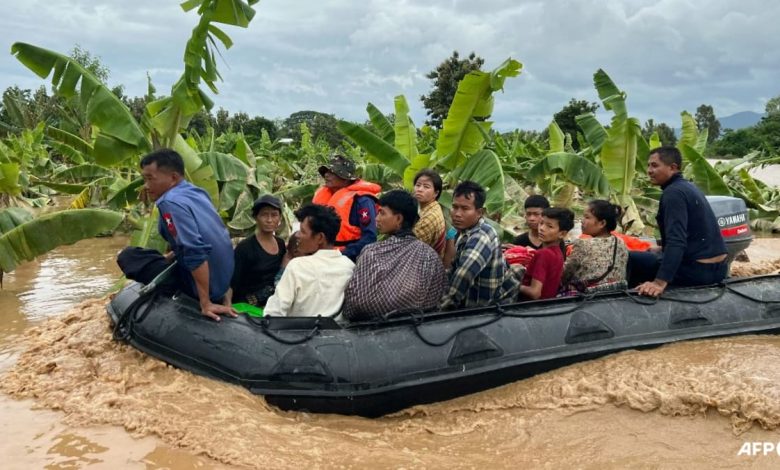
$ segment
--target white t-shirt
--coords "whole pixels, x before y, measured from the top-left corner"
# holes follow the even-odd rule
[[[290,261],[285,269],[273,295],[268,299],[263,315],[272,316],[329,316],[339,312],[344,300],[344,291],[352,275],[355,266],[353,262],[339,251],[334,249],[321,249],[312,255],[295,258]]]

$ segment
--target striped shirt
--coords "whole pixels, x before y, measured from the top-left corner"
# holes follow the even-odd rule
[[[449,287],[440,304],[441,309],[465,308],[489,305],[513,299],[516,295],[519,282],[509,268],[502,254],[498,234],[483,218],[480,222],[470,229],[460,234],[456,246],[456,256],[450,276]]]

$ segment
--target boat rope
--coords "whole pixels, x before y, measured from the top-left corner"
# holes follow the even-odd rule
[[[310,340],[319,333],[321,327],[320,323],[322,316],[318,315],[315,320],[313,328],[301,338],[293,339],[286,339],[279,336],[272,332],[269,326],[270,321],[269,317],[263,317],[258,320],[250,315],[246,315],[247,320],[254,325],[260,326],[263,331],[263,333],[272,339],[280,343],[287,345],[295,345],[302,344]]]
[[[423,324],[422,316],[415,316],[412,310],[407,310],[403,312],[411,318],[415,333],[425,344],[434,347],[439,347],[445,345],[451,341],[461,333],[468,330],[480,328],[491,324],[501,319],[505,313],[501,305],[495,305],[496,315],[490,319],[484,322],[464,327],[459,329],[442,341],[438,342],[430,340],[423,335],[419,327]],[[421,309],[417,309],[414,311],[424,314],[424,313]]]
[[[168,278],[178,262],[174,261],[146,285],[139,289],[139,295],[125,310],[119,317],[113,329],[112,336],[114,340],[126,342],[130,339],[135,322],[143,320],[150,311],[158,295],[157,288]],[[135,315],[144,302],[148,302],[145,310],[139,315]]]

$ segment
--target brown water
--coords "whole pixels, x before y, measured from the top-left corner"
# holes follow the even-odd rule
[[[780,455],[737,456],[744,442],[780,442],[780,337],[744,337],[682,343],[642,352],[631,351],[575,365],[489,391],[438,404],[419,406],[378,420],[280,411],[240,388],[185,373],[112,341],[102,300],[88,300],[71,309],[79,298],[101,296],[114,283],[117,272],[112,259],[123,240],[96,240],[61,249],[7,277],[5,289],[0,292],[0,365],[5,371],[0,383],[0,427],[6,437],[0,444],[1,468],[271,468],[314,467],[443,468],[516,467],[553,468],[734,468],[780,468]]]

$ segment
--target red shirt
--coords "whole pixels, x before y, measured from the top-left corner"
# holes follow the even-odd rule
[[[527,269],[523,279],[522,284],[529,287],[533,278],[542,283],[542,289],[540,299],[554,298],[558,292],[564,265],[564,260],[562,252],[558,245],[554,245],[537,250]]]

